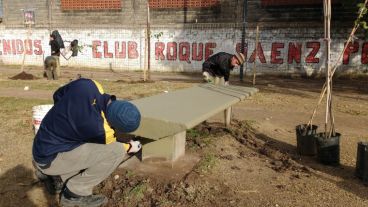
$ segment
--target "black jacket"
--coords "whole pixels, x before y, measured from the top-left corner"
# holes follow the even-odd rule
[[[207,59],[203,64],[202,71],[205,72],[205,71],[209,73],[213,76],[222,77],[224,77],[224,81],[229,81],[230,71],[235,67],[231,66],[231,59],[234,55],[223,52],[220,52],[220,53],[215,54]]]
[[[56,40],[53,40],[49,42],[49,44],[51,47],[51,55],[54,56],[60,56],[60,46]]]

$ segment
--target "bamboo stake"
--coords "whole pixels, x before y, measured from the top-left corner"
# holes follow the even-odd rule
[[[328,20],[327,24],[328,28],[328,49],[327,53],[328,57],[328,65],[330,76],[329,74],[330,84],[330,89],[329,106],[329,110],[330,132],[328,136],[329,139],[331,136],[331,134],[334,130],[334,121],[332,108],[332,95],[333,87],[332,89],[333,83],[333,78],[332,71],[330,67],[330,62],[331,44],[331,30],[330,32],[331,24],[331,12],[332,14],[331,7],[331,0],[328,0],[328,9],[327,7],[328,15]]]
[[[352,30],[352,31],[348,39],[347,43],[342,51],[339,56],[335,63],[334,67],[333,67],[331,76],[333,76],[338,66],[338,64],[342,59],[343,55],[352,39],[355,33],[358,28],[358,27],[355,26]],[[326,81],[321,89],[320,98],[315,108],[314,109],[313,113],[311,117],[310,121],[309,121],[307,126],[311,125],[315,115],[316,111],[318,107],[321,103],[324,96],[326,92],[327,87],[326,86]],[[368,3],[368,0],[366,0],[367,1]]]
[[[331,126],[328,136],[329,139],[331,136],[335,136],[334,120],[333,110],[332,103],[332,93],[331,91],[330,103],[329,108],[330,106],[330,114]],[[333,84],[331,80],[331,87],[332,89],[332,84]]]
[[[257,24],[256,30],[256,34],[255,49],[255,56],[253,68],[253,85],[255,85],[256,84],[255,80],[256,82],[256,61],[258,53],[259,36],[259,27]]]
[[[324,0],[324,5],[323,3],[324,9],[324,38],[326,45],[326,51],[325,53],[326,57],[325,62],[326,78],[327,92],[326,103],[325,122],[325,135],[327,135],[328,125],[329,107],[330,89],[330,77],[329,58],[329,47],[328,27],[328,0]]]
[[[320,93],[319,101],[318,102],[315,108],[314,109],[314,110],[310,119],[308,122],[307,126],[306,126],[308,129],[308,126],[312,126],[312,122],[313,120],[319,105],[320,105],[322,101],[327,88],[326,85],[325,83],[322,90],[324,91]]]
[[[337,69],[339,62],[341,62],[343,55],[347,48],[350,42],[352,42],[352,39],[354,35],[359,27],[359,24],[358,24],[353,27],[346,44],[343,49],[338,58],[335,62],[334,66],[332,67],[331,78],[332,78]],[[313,111],[312,115],[306,126],[307,128],[312,125],[313,120],[319,105],[320,105],[324,96],[326,92],[327,87],[326,86],[326,82],[321,89],[320,98],[316,106]],[[359,19],[363,17],[363,10],[361,10],[358,16],[358,20]],[[368,2],[368,0],[365,0],[364,5],[366,6]]]

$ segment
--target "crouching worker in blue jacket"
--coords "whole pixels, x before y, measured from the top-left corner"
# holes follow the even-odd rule
[[[97,185],[109,176],[127,156],[131,155],[137,152],[141,149],[141,145],[139,141],[131,141],[127,143],[116,142],[115,130],[124,133],[129,133],[135,131],[140,125],[141,116],[139,111],[136,106],[129,102],[116,100],[116,97],[105,93],[99,83],[89,79],[78,79],[58,89],[53,95],[54,105],[44,118],[35,137],[33,145],[33,158],[37,176],[44,181],[48,190],[55,193],[61,190],[60,197],[60,204],[63,206],[86,206],[90,207],[99,206],[106,204],[108,200],[104,195],[92,195],[93,187]]]

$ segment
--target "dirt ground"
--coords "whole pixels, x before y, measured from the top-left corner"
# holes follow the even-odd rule
[[[337,132],[342,134],[341,141],[340,166],[334,167],[319,164],[315,157],[299,156],[296,151],[296,143],[295,126],[307,122],[317,102],[324,79],[309,79],[292,77],[258,76],[256,86],[261,91],[254,96],[234,106],[232,126],[226,129],[222,123],[222,114],[217,115],[206,122],[187,132],[187,155],[175,163],[153,160],[130,166],[117,169],[107,180],[94,189],[96,193],[102,193],[110,198],[108,206],[291,206],[368,206],[368,188],[354,176],[355,168],[357,142],[368,141],[368,130],[366,126],[368,122],[368,86],[367,78],[342,78],[334,81],[334,108]],[[42,185],[35,179],[31,162],[31,151],[33,136],[31,117],[33,105],[52,103],[52,92],[80,74],[84,77],[96,79],[104,86],[106,92],[116,94],[119,98],[134,99],[188,87],[200,83],[200,75],[172,73],[153,73],[151,82],[145,83],[141,81],[141,74],[137,72],[118,72],[62,68],[63,79],[55,81],[44,80],[41,68],[27,68],[26,72],[38,78],[33,80],[14,80],[8,79],[19,73],[19,67],[0,66],[0,118],[1,122],[0,131],[0,206],[58,206],[57,197],[46,194]],[[319,109],[314,123],[322,130],[324,121],[324,102]],[[246,77],[245,82],[232,81],[232,84],[251,86],[250,78]]]

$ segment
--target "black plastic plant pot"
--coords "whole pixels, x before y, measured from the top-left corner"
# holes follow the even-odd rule
[[[325,137],[325,133],[319,133],[316,135],[317,151],[317,156],[319,160],[322,164],[334,166],[338,166],[340,163],[340,138],[341,134],[339,133],[335,133],[335,135],[328,138]]]
[[[368,182],[368,142],[359,142],[358,145],[357,151],[356,170],[356,176],[364,181],[364,182]]]
[[[302,124],[304,125],[300,125],[296,126],[297,147],[297,150],[300,155],[304,155],[311,156],[316,155],[317,151],[316,146],[316,142],[315,135],[317,134],[317,130],[318,126],[314,125],[312,125],[307,128],[307,124]]]

